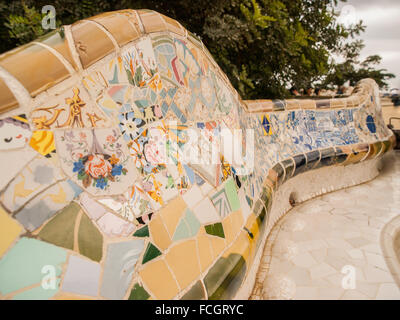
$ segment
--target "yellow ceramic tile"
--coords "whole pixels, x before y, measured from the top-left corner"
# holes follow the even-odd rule
[[[239,208],[239,210],[232,212],[230,215],[232,226],[232,231],[235,235],[242,229],[243,225],[243,216],[241,211]]]
[[[156,299],[162,299],[166,300],[171,299],[175,297],[179,291],[179,289],[176,283],[164,260],[155,260],[154,262],[150,262],[146,264],[144,269],[139,273],[143,281],[148,289],[154,294]]]
[[[213,236],[209,236],[209,241],[210,239],[213,250],[214,256],[218,256],[225,248],[226,247],[225,240],[219,237]]]
[[[223,254],[224,257],[228,257],[231,253],[236,253],[241,255],[247,261],[249,261],[249,257],[251,252],[251,244],[249,241],[247,236],[243,230],[235,241],[231,247]]]
[[[39,130],[37,131],[33,131],[31,139],[29,144],[32,148],[38,152],[43,155],[46,155],[56,149],[55,148],[54,136],[53,132],[44,130]]]
[[[174,246],[170,249],[166,255],[166,261],[173,272],[181,288],[185,288],[192,282],[197,279],[200,274],[200,269],[198,259],[196,244],[196,240],[189,240],[180,243]]]
[[[168,231],[170,236],[172,237],[179,222],[186,208],[186,204],[182,198],[183,197],[178,197],[176,198],[170,202],[168,204],[165,208],[161,209],[160,214]]]
[[[150,221],[149,226],[150,233],[154,242],[159,249],[165,250],[170,245],[171,241],[171,240],[167,231],[164,225],[160,214],[158,214]]]
[[[200,234],[197,238],[197,243],[198,247],[200,264],[201,270],[203,272],[210,266],[214,259],[213,256],[211,244],[209,238],[204,234]]]
[[[222,222],[223,227],[226,241],[227,241],[227,244],[230,244],[233,240],[235,236],[235,235],[233,231],[231,219],[230,215],[228,215]]]
[[[253,241],[257,240],[257,239],[259,235],[259,228],[258,224],[256,220],[257,219],[255,215],[252,212],[248,218],[246,222],[245,227],[252,233],[253,237]],[[249,240],[250,239],[251,241],[250,235],[246,232]]]
[[[1,207],[0,210],[0,257],[1,257],[22,231],[22,227],[20,227]]]

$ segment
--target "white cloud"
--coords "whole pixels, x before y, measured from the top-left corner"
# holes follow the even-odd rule
[[[364,58],[370,55],[377,54],[382,57],[382,62],[379,68],[385,68],[390,72],[395,74],[396,78],[390,81],[390,87],[400,87],[400,0],[350,0],[345,3],[341,3],[337,6],[339,11],[344,8],[343,12],[348,14],[353,21],[358,21],[361,19],[366,26],[366,32],[361,35],[361,39],[365,41],[365,47],[362,51],[361,58]]]

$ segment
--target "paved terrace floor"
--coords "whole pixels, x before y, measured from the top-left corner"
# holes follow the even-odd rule
[[[400,106],[387,106],[382,108],[383,117],[387,125],[389,122],[389,118],[392,117],[399,117],[400,119]],[[393,120],[393,124],[397,130],[398,127],[399,129],[400,127],[400,122],[399,120],[395,120],[394,122]]]
[[[281,219],[270,233],[258,273],[252,299],[400,299],[400,292],[384,260],[380,243],[381,229],[394,217],[400,215],[400,151],[387,157],[382,171],[379,176],[370,182],[324,195],[296,206]],[[341,271],[344,266],[351,266],[355,268],[355,289],[343,289],[342,280],[347,275]]]

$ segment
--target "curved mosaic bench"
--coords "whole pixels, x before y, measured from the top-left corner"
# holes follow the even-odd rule
[[[107,13],[66,26],[45,37],[0,56],[0,171],[1,206],[0,215],[0,297],[4,299],[59,299],[72,298],[91,299],[219,299],[246,298],[250,295],[262,248],[268,233],[279,216],[291,208],[289,202],[305,199],[290,193],[291,183],[303,184],[302,191],[310,190],[308,197],[337,188],[336,184],[325,190],[323,179],[333,174],[346,181],[345,187],[370,178],[364,171],[376,169],[377,159],[393,148],[395,139],[382,120],[378,89],[373,80],[362,80],[349,98],[330,100],[274,100],[242,101],[200,40],[175,21],[156,12],[144,10]],[[217,163],[201,164],[182,163],[180,154],[188,150],[188,129],[196,129],[202,137],[197,149],[202,157],[207,158],[209,143],[218,144],[223,133],[243,128],[254,134],[254,157],[246,152],[245,163],[228,162],[231,149],[222,149],[217,155]],[[244,171],[254,160],[254,170]],[[242,140],[243,147],[251,144],[247,138]]]

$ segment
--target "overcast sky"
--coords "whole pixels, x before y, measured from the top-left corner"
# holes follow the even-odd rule
[[[382,62],[379,68],[384,68],[397,76],[390,81],[390,88],[400,88],[400,0],[349,0],[345,3],[339,3],[338,8],[346,21],[363,20],[364,25],[366,25],[366,31],[361,36],[365,43],[365,47],[362,51],[361,56],[362,59],[370,55],[379,54],[382,58]]]

